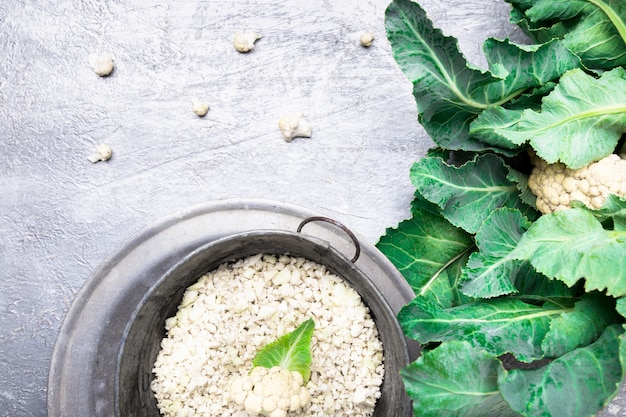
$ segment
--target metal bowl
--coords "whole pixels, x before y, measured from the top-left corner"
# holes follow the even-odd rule
[[[314,212],[293,213],[293,207],[273,204],[268,211],[267,203],[248,201],[244,204],[201,207],[166,220],[135,236],[100,267],[77,296],[66,317],[55,347],[49,378],[48,397],[48,413],[50,417],[73,415],[107,416],[160,416],[150,386],[153,366],[165,333],[165,320],[175,314],[185,289],[221,263],[259,253],[284,254],[303,257],[324,265],[332,272],[344,278],[362,297],[377,325],[384,350],[385,375],[374,417],[411,416],[411,405],[398,373],[415,355],[414,349],[404,337],[395,317],[398,308],[413,297],[412,292],[407,291],[400,276],[373,247],[359,243],[359,239],[349,231],[348,237],[334,225],[307,225],[307,230],[331,237],[335,242],[302,233],[299,229],[312,218],[318,219]],[[203,243],[197,243],[207,219],[230,218],[234,212],[274,221],[274,228],[226,232],[222,237],[213,235]],[[349,246],[356,253],[352,260],[343,255]],[[392,308],[385,293],[389,294],[396,305]],[[297,219],[299,227],[286,226],[288,230],[281,230],[286,224],[293,225]],[[249,219],[237,226],[245,229]],[[343,247],[341,253],[335,246]]]

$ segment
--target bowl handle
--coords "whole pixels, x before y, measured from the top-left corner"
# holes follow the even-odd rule
[[[353,264],[357,261],[360,255],[360,245],[357,238],[353,232],[344,225],[337,221],[327,217],[321,216],[313,216],[303,220],[299,225],[296,232],[300,233],[304,225],[310,222],[317,221],[321,221],[333,224],[344,231],[352,240],[355,246],[355,253],[351,261]]]

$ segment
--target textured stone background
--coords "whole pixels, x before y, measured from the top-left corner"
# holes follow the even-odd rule
[[[125,240],[158,219],[196,204],[228,198],[264,198],[306,207],[341,221],[374,243],[385,229],[408,217],[413,190],[408,178],[409,167],[432,144],[418,124],[410,85],[393,60],[384,31],[385,0],[210,0],[5,0],[0,3],[0,335],[0,416],[45,416],[47,374],[58,328],[76,293],[98,265]],[[480,45],[487,36],[524,38],[508,21],[508,6],[501,0],[422,0],[435,24],[460,39],[460,46],[474,64],[484,66]],[[284,142],[276,123],[286,111],[302,110],[313,126],[313,138]],[[238,54],[230,44],[236,29],[253,29],[263,35],[252,54]],[[86,59],[93,51],[113,54],[117,68],[109,78],[94,75]],[[115,153],[110,161],[93,165],[85,159],[101,141],[109,144]],[[194,95],[211,103],[211,109],[204,119],[192,114],[190,100]],[[601,415],[626,415],[624,392]],[[360,48],[357,39],[363,30],[373,30],[377,37],[371,48]]]

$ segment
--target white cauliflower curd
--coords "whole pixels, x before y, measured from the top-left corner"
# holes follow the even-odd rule
[[[592,209],[600,209],[610,194],[626,197],[626,160],[616,154],[612,154],[600,160],[578,169],[571,169],[561,163],[550,164],[535,155],[531,155],[531,161],[534,167],[528,179],[528,185],[531,191],[537,197],[536,203],[537,209],[544,214],[569,208],[573,202],[578,201]]]
[[[258,366],[251,371],[250,375],[245,375],[235,378],[231,386],[231,397],[238,404],[244,407],[247,412],[255,414],[260,414],[267,417],[287,417],[287,412],[298,412],[310,405],[311,395],[305,386],[302,375],[296,371],[290,371],[277,366],[270,368]]]
[[[300,257],[260,254],[224,264],[205,275],[185,291],[176,315],[166,320],[166,336],[163,340],[153,368],[154,378],[150,385],[163,417],[197,416],[210,417],[319,417],[338,416],[371,417],[381,390],[384,373],[383,349],[374,320],[357,292],[341,278],[327,270],[324,266]],[[315,323],[310,342],[311,362],[308,383],[299,372],[253,365],[253,360],[262,347],[291,331],[309,318]]]

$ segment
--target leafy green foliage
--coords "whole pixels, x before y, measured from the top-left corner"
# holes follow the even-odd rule
[[[619,325],[608,326],[599,339],[590,345],[573,350],[541,368],[532,370],[514,370],[507,372],[501,369],[498,384],[501,394],[514,410],[526,416],[543,417],[594,416],[617,392],[624,376],[624,356],[626,352],[623,330]]]
[[[391,44],[396,61],[413,84],[420,122],[438,145],[448,149],[481,150],[489,147],[469,137],[469,123],[484,109],[502,104],[517,96],[523,91],[558,78],[563,72],[579,66],[579,59],[557,41],[536,47],[524,47],[505,41],[490,40],[485,46],[486,54],[494,74],[471,68],[459,50],[456,39],[444,36],[439,29],[435,29],[419,5],[409,0],[394,0],[386,10],[386,22],[387,36]]]
[[[421,198],[417,197],[412,206],[412,218],[399,224],[396,229],[387,229],[386,234],[379,239],[377,246],[390,260],[402,274],[414,291],[421,296],[433,299],[442,307],[450,307],[459,303],[460,298],[465,298],[459,291],[460,267],[467,259],[468,253],[474,249],[474,244],[469,234],[451,224],[442,217],[434,206]]]
[[[410,396],[414,398],[413,405],[415,416],[428,417],[511,417],[520,415],[511,410],[500,394],[497,382],[500,362],[492,355],[472,347],[469,343],[461,341],[451,341],[443,344],[435,350],[426,352],[414,362],[401,371],[403,381]]]
[[[483,298],[489,298],[509,294],[518,295],[528,300],[558,297],[565,298],[575,297],[577,288],[569,288],[559,280],[550,280],[542,274],[537,272],[528,261],[513,258],[513,253],[523,235],[531,223],[517,210],[503,208],[492,211],[474,237],[479,251],[473,252],[462,271],[461,291],[470,297]]]
[[[587,211],[595,217],[600,222],[604,224],[608,221],[609,226],[604,228],[606,229],[618,231],[626,231],[626,198],[622,198],[614,195],[610,195],[603,205],[601,209],[597,210],[589,210],[585,205],[575,201],[574,206],[579,209]]]
[[[546,357],[555,358],[575,349],[585,346],[595,341],[602,333],[607,326],[618,323],[621,319],[615,310],[615,300],[602,294],[596,293],[589,293],[576,303],[572,311],[552,320],[549,331],[542,342],[541,347]]]
[[[459,167],[446,163],[442,158],[432,157],[425,157],[416,162],[411,169],[410,175],[412,182],[423,197],[436,204],[441,209],[441,213],[450,223],[474,234],[492,210],[502,207],[518,208],[525,213],[535,215],[534,210],[522,201],[519,195],[517,185],[509,179],[509,169],[500,157],[493,154],[483,154]]]
[[[501,144],[507,141],[515,145],[520,145],[528,141],[539,156],[550,163],[561,162],[574,169],[583,167],[613,152],[622,134],[626,132],[626,71],[620,67],[604,73],[599,79],[589,75],[580,70],[573,70],[563,75],[555,89],[543,99],[543,104],[540,112],[529,108],[523,111],[494,107],[487,110],[477,117],[469,128],[472,135],[487,143]]]
[[[608,294],[618,297],[626,295],[626,230],[605,230],[599,220],[587,210],[574,208],[566,210],[558,211],[541,217],[532,224],[520,240],[512,255],[516,259],[527,259],[537,270],[548,276],[557,278],[571,286],[581,279],[585,278],[585,290],[607,290]]]
[[[480,348],[497,356],[511,352],[519,361],[530,362],[547,357],[552,358],[565,354],[569,351],[592,342],[601,334],[605,327],[618,321],[613,302],[598,294],[591,294],[574,303],[574,298],[544,297],[543,305],[533,305],[516,298],[499,298],[474,302],[451,308],[443,309],[427,300],[418,297],[402,309],[398,316],[405,334],[423,342],[447,342],[455,340],[465,340],[475,347]]]
[[[267,368],[278,366],[286,370],[299,372],[302,376],[305,384],[309,381],[310,376],[311,358],[311,354],[310,349],[312,336],[315,326],[313,319],[310,319],[304,322],[293,331],[280,337],[275,341],[270,343],[257,352],[256,356],[253,359],[253,367],[259,366]]]
[[[621,0],[573,0],[565,1],[543,0],[532,1],[524,0],[505,0],[513,5],[511,20],[518,25],[532,38],[541,43],[557,38],[562,39],[565,46],[579,56],[588,68],[607,69],[626,65],[626,3]]]
[[[406,335],[423,343],[444,341],[464,340],[497,356],[509,352],[515,352],[517,359],[527,362],[544,358],[541,343],[550,329],[551,319],[570,311],[574,308],[547,303],[545,307],[529,304],[521,300],[509,298],[500,298],[478,301],[447,309],[443,309],[426,300],[418,297],[402,308],[397,316]]]
[[[487,298],[519,292],[515,285],[516,279],[528,273],[528,268],[524,268],[524,262],[510,258],[510,254],[515,248],[519,240],[531,223],[524,218],[518,210],[504,209],[497,209],[490,214],[477,232],[475,238],[479,252],[472,253],[463,272],[462,291],[469,296]]]
[[[420,6],[409,0],[393,0],[386,11],[387,34],[397,63],[412,83],[420,122],[438,146],[414,164],[409,175],[416,191],[411,218],[386,231],[376,246],[397,266],[416,293],[416,298],[402,308],[397,317],[406,336],[425,344],[424,354],[401,372],[406,388],[412,398],[416,416],[553,416],[588,417],[608,403],[625,377],[626,267],[626,197],[609,196],[601,210],[591,210],[577,203],[571,209],[540,216],[535,209],[535,198],[529,190],[530,150],[548,162],[562,161],[569,168],[579,168],[614,152],[626,130],[626,71],[618,66],[626,63],[626,3],[620,0],[505,0],[512,4],[511,19],[538,42],[528,47],[489,38],[483,46],[489,69],[483,72],[469,65],[459,51],[456,40],[435,29]],[[503,355],[517,359],[518,369],[504,368],[499,359]]]

